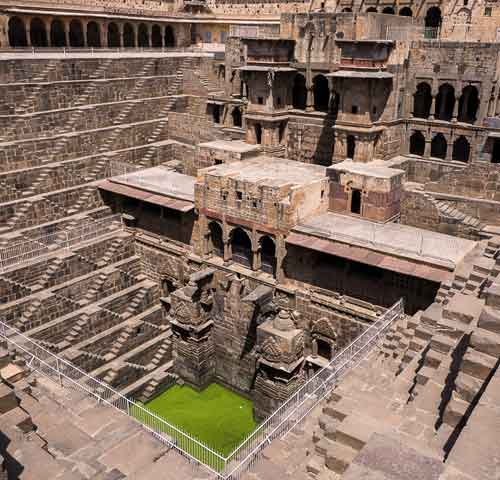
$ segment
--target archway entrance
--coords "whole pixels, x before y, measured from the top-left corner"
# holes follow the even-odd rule
[[[70,24],[69,35],[70,47],[84,47],[84,40],[83,29],[82,25],[80,21],[75,19],[76,20],[72,20]]]
[[[251,242],[249,237],[245,231],[240,228],[236,228],[232,233],[231,240],[232,260],[246,267],[251,268],[252,264],[253,255],[251,247]]]
[[[453,160],[459,161],[467,163],[469,161],[470,151],[470,144],[464,136],[460,136],[455,140],[453,144],[452,157]]]
[[[383,14],[390,14],[394,15],[395,13],[394,8],[390,7],[385,7],[382,11]]]
[[[296,74],[294,79],[293,94],[293,107],[301,110],[305,110],[306,106],[307,96],[306,82],[305,77],[301,74]]]
[[[36,17],[31,20],[30,29],[30,35],[31,45],[37,47],[48,47],[47,38],[47,34],[46,30],[45,25],[40,18]]]
[[[135,35],[134,30],[131,24],[127,23],[124,25],[123,34],[123,44],[125,48],[134,48],[135,46]]]
[[[100,48],[101,46],[100,35],[100,29],[99,25],[95,22],[89,22],[87,25],[87,43],[88,47]]]
[[[56,47],[66,47],[66,40],[65,36],[64,25],[62,21],[58,19],[52,20],[50,34],[51,46]]]
[[[399,12],[400,17],[401,16],[405,16],[412,17],[412,12],[411,8],[407,7],[403,7]]]
[[[452,119],[455,102],[455,94],[453,86],[449,84],[442,84],[439,88],[438,94],[436,98],[436,118],[440,120],[449,121]]]
[[[421,118],[427,118],[430,116],[430,112],[432,104],[432,99],[431,88],[429,84],[422,82],[417,85],[416,91],[414,95],[414,102],[413,113],[414,117]]]
[[[233,108],[231,115],[232,116],[233,126],[238,127],[242,127],[242,117],[241,110],[238,108]]]
[[[9,45],[12,47],[26,47],[27,43],[26,28],[24,22],[18,17],[13,17],[9,20],[8,27]]]
[[[151,40],[153,49],[154,48],[160,48],[163,46],[161,29],[159,25],[153,25],[152,29],[152,33]]]
[[[416,155],[423,156],[425,152],[425,136],[419,131],[417,131],[412,134],[410,138],[410,142],[409,153]]]
[[[120,35],[118,27],[115,23],[109,23],[108,28],[107,39],[108,47],[113,48],[119,48],[121,45],[120,39]]]
[[[439,158],[444,159],[446,158],[447,148],[447,141],[442,133],[437,133],[433,138],[431,144],[431,157]]]
[[[167,25],[165,29],[164,42],[165,47],[175,47],[175,38],[174,34],[173,29],[171,26]]]
[[[459,101],[458,114],[458,121],[472,124],[476,121],[477,117],[477,113],[479,106],[479,94],[477,89],[475,86],[469,85],[463,89],[462,94]]]
[[[144,24],[142,22],[139,26],[138,33],[138,46],[142,48],[148,48],[149,46],[149,38],[147,26]]]
[[[435,6],[428,9],[426,14],[425,21],[425,38],[437,38],[439,29],[441,25],[442,21],[442,17],[440,8]]]
[[[211,222],[209,225],[210,239],[209,237],[210,242],[209,247],[211,253],[219,257],[223,258],[224,254],[223,232],[221,226],[215,222]]]
[[[361,191],[357,189],[352,189],[351,194],[351,213],[358,214],[362,213],[361,212],[361,208],[362,198]]]
[[[329,97],[330,95],[329,90],[328,81],[326,77],[322,75],[318,75],[313,79],[314,97],[314,110],[320,111],[327,112],[329,107]]]
[[[268,236],[263,236],[260,242],[261,248],[261,270],[274,276],[275,276],[276,272],[276,249],[274,241]]]

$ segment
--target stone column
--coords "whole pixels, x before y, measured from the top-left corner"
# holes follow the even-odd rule
[[[65,41],[66,47],[70,47],[70,34],[69,36],[70,30],[70,19],[65,20],[67,21],[63,21],[64,30],[65,36]]]
[[[252,262],[252,270],[257,271],[261,269],[261,252],[260,248],[256,248],[258,249],[252,249],[252,255],[253,253]]]
[[[430,112],[429,118],[430,120],[434,120],[435,119],[436,101],[436,94],[433,94],[432,97]]]
[[[445,160],[449,162],[452,161],[453,145],[453,135],[450,135],[450,136],[446,138],[447,143],[447,147]]]
[[[119,34],[119,48],[123,47],[124,46],[123,37],[124,30],[124,26],[122,23],[118,23],[117,25]]]
[[[432,140],[430,138],[426,138],[425,141],[424,158],[428,158],[430,157],[431,149],[431,144]]]
[[[458,113],[459,103],[460,103],[459,99],[455,98],[455,101],[452,116],[452,122],[455,123],[457,122]],[[463,102],[464,107],[466,108],[467,97],[466,99],[465,97],[465,102]]]
[[[280,283],[284,282],[285,278],[285,273],[283,267],[283,263],[287,253],[284,240],[282,235],[278,235],[276,238],[276,280]]]
[[[8,23],[9,17],[5,15],[0,15],[0,46],[5,47],[9,46],[8,35]]]
[[[88,45],[87,36],[87,27],[88,21],[82,20],[82,28],[83,38],[83,42],[85,49]]]
[[[99,30],[100,36],[100,44],[101,48],[108,48],[107,39],[108,22],[103,22],[100,26]]]
[[[307,86],[306,109],[306,111],[311,112],[309,111],[314,111],[314,101],[313,86]]]
[[[32,46],[31,39],[31,35],[30,30],[32,17],[23,17],[22,19],[25,23],[25,28],[26,36],[27,46],[30,47]],[[50,30],[48,30],[47,33],[47,39],[50,46]]]

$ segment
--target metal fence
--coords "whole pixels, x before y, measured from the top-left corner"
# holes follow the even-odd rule
[[[381,317],[350,344],[334,357],[325,367],[321,369],[311,378],[293,395],[286,401],[252,433],[246,438],[244,442],[227,457],[227,467],[226,478],[236,479],[258,458],[258,454],[273,440],[284,436],[304,419],[318,404],[326,396],[331,392],[341,378],[352,368],[359,364],[367,355],[377,343],[381,336],[396,319],[400,318],[404,311],[404,306],[402,298],[389,309]]]
[[[190,460],[202,465],[218,478],[224,480],[237,480],[254,463],[258,460],[260,452],[275,439],[284,436],[303,420],[332,390],[346,373],[366,357],[392,323],[404,313],[403,302],[401,299],[356,339],[333,358],[328,365],[321,369],[252,433],[227,457],[222,456],[190,434],[164,420],[137,403],[127,398],[99,380],[92,377],[66,360],[52,353],[4,322],[0,321],[0,336],[22,356],[29,367],[57,382],[62,386],[88,394],[104,405],[114,408],[138,421],[159,440],[175,449]]]
[[[385,33],[385,40],[392,40],[406,41],[415,40],[436,40],[440,38],[440,28],[436,27],[428,27],[415,25],[402,27],[400,26],[387,25]]]
[[[280,38],[280,24],[277,25],[246,26],[244,25],[231,25],[229,35],[230,37],[251,38]]]
[[[7,268],[16,266],[62,249],[68,249],[80,243],[92,240],[98,237],[122,228],[121,214],[117,214],[89,222],[71,230],[61,230],[32,239],[15,242],[0,249],[0,272]]]

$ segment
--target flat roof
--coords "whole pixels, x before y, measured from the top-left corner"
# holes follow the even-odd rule
[[[260,156],[243,161],[209,167],[203,170],[202,173],[213,176],[228,177],[243,181],[276,187],[289,184],[296,185],[301,185],[326,178],[326,168],[318,165],[313,165],[275,157],[264,156]]]
[[[339,162],[327,168],[342,172],[346,172],[378,178],[389,178],[405,174],[404,170],[388,167],[387,162],[381,161],[375,161],[366,163],[356,162],[349,160]]]
[[[184,174],[179,173],[167,167],[158,166],[121,175],[109,178],[109,182],[123,185],[151,193],[191,202],[194,202],[194,190],[195,178]]]
[[[476,246],[476,242],[448,235],[394,223],[381,224],[356,217],[328,212],[312,218],[296,226],[292,231],[304,235],[328,240],[330,242],[338,243],[361,247],[366,250],[376,251],[394,257],[405,258],[414,263],[420,262],[450,271],[454,270],[458,263]],[[372,264],[373,259],[363,262]]]
[[[235,141],[219,140],[214,141],[206,142],[198,144],[198,147],[208,148],[212,149],[228,151],[239,153],[243,153],[255,151],[260,151],[260,145],[253,145],[239,140]]]
[[[297,69],[290,67],[269,66],[255,65],[245,65],[247,66],[239,67],[238,70],[243,71],[255,71],[266,72],[270,71],[279,72],[295,72],[298,70]]]

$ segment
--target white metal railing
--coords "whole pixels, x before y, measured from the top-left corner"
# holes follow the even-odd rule
[[[2,248],[0,246],[0,271],[30,261],[47,254],[63,249],[69,249],[77,244],[91,240],[111,232],[122,228],[121,214],[117,214],[95,220],[70,230],[61,230],[34,238],[13,243]]]
[[[256,460],[257,456],[272,440],[285,435],[303,420],[316,406],[323,398],[331,392],[338,382],[349,370],[357,365],[370,351],[390,325],[404,313],[404,306],[402,298],[389,309],[373,324],[331,360],[325,367],[321,369],[301,387],[253,432],[226,458],[227,466],[234,465],[226,474],[226,478],[236,479]]]
[[[411,26],[399,26],[387,25],[385,33],[385,40],[392,40],[406,41],[415,40],[435,40],[440,38],[440,27],[428,27],[415,25]]]
[[[135,172],[142,169],[149,168],[139,165],[120,161],[112,160],[109,164],[110,177],[121,175],[126,175],[124,174]]]
[[[90,396],[106,406],[114,408],[139,422],[159,440],[180,452],[191,460],[202,464],[218,477],[223,478],[220,472],[225,464],[225,458],[180,428],[172,425],[137,403],[127,398],[101,381],[89,375],[68,361],[44,348],[14,328],[0,321],[0,337],[7,341],[8,346],[13,347],[18,355],[22,356],[28,367],[57,382],[63,387],[78,391]]]
[[[37,47],[33,46],[25,47],[16,47],[0,48],[0,53],[26,53],[34,55],[41,54],[54,53],[66,55],[71,54],[89,54],[91,55],[105,53],[127,54],[134,53],[184,53],[196,53],[207,52],[205,47],[198,45],[192,45],[188,46],[168,47]]]
[[[279,38],[280,34],[280,25],[269,25],[255,26],[235,25],[231,25],[229,35],[230,37],[251,38]]]
[[[0,337],[6,340],[26,361],[28,366],[66,387],[78,390],[93,397],[105,405],[113,407],[137,420],[158,439],[174,448],[183,455],[205,467],[219,479],[226,480],[237,480],[258,459],[259,453],[275,439],[285,435],[303,420],[324,397],[328,395],[346,373],[366,357],[392,323],[405,312],[402,299],[389,309],[374,323],[330,361],[328,365],[321,369],[301,387],[253,432],[226,458],[180,428],[172,425],[132,400],[127,398],[101,381],[92,377],[66,360],[52,353],[4,322],[0,321]]]

